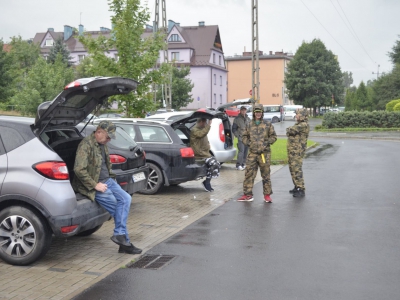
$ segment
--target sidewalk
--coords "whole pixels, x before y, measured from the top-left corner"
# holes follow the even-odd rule
[[[113,228],[113,221],[107,221],[100,230],[88,237],[54,238],[50,249],[46,256],[33,265],[25,267],[12,266],[0,261],[0,299],[25,299],[51,299],[56,300],[69,299],[133,260],[138,259],[139,255],[118,254],[118,247],[110,239]],[[168,187],[158,195],[134,195],[128,225],[132,242],[138,247],[143,249],[143,254],[153,247],[228,201],[241,195],[244,172],[237,171],[234,164],[223,164],[220,177],[211,181],[216,192],[208,193],[204,191],[200,181],[193,181],[173,187]],[[271,167],[271,174],[278,170],[283,166],[275,165]],[[262,180],[259,172],[254,183]]]

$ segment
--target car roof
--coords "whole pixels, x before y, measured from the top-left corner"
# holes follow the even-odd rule
[[[151,120],[140,118],[104,118],[100,119],[97,119],[92,122],[93,125],[97,125],[100,122],[106,120],[116,124],[121,123],[127,123],[125,124],[134,123],[139,123],[137,124],[143,123],[152,124],[150,123],[156,124],[169,125],[167,122],[163,121],[155,120]]]
[[[176,111],[174,112],[168,112],[156,114],[147,117],[144,119],[159,119],[163,118],[164,119],[168,119],[170,116],[183,115],[187,114],[193,111]]]

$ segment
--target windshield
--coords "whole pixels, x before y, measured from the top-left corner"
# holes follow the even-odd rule
[[[136,142],[131,138],[131,136],[126,133],[121,127],[117,126],[116,129],[116,139],[111,139],[109,143],[110,144],[115,147],[118,148],[123,149],[127,149],[129,150],[137,146]]]

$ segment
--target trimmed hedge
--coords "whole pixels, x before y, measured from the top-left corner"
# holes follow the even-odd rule
[[[383,111],[373,111],[371,112],[367,111],[363,112],[355,111],[351,111],[347,112],[342,112],[336,113],[330,112],[325,114],[323,119],[322,126],[325,128],[400,128],[400,112],[398,111],[393,112]]]

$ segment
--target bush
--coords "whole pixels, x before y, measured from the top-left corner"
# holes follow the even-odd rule
[[[398,103],[393,107],[393,111],[400,111],[400,101],[399,99],[399,103]]]
[[[322,124],[323,128],[400,128],[400,111],[395,111],[391,112],[387,111],[377,111],[367,112],[350,111],[348,112],[344,112],[334,113],[330,112],[325,114]]]
[[[393,100],[387,103],[386,106],[386,111],[394,111],[394,107],[398,104],[400,103],[400,99],[396,99],[398,100]]]

